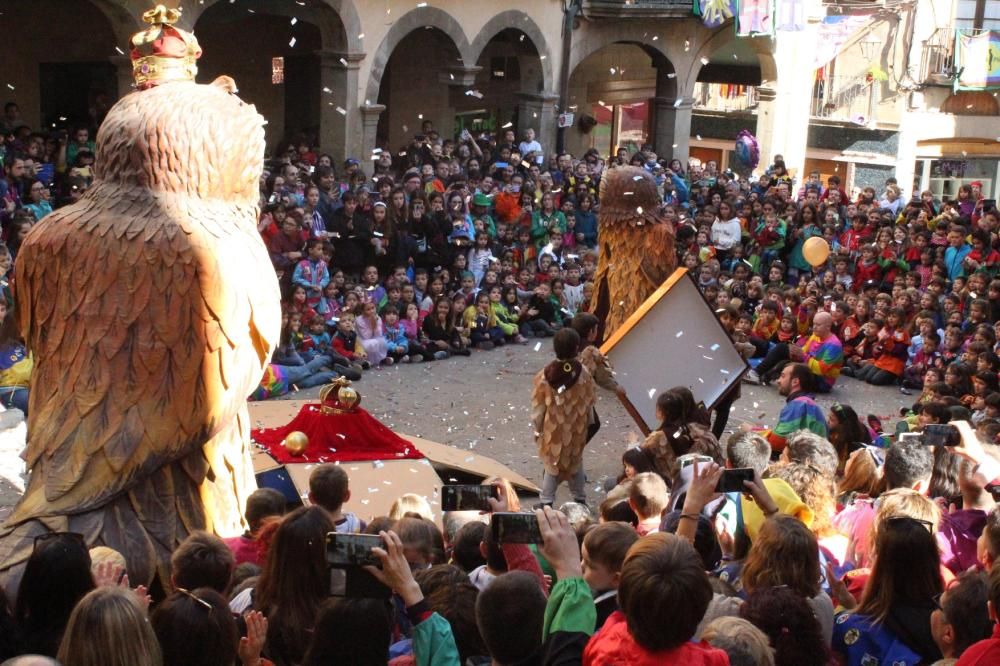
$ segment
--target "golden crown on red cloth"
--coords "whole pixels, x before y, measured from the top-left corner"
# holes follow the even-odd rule
[[[181,9],[168,8],[157,4],[155,8],[144,13],[142,19],[152,27],[134,35],[130,40],[131,50],[130,56],[133,62],[133,75],[137,86],[140,90],[164,83],[178,81],[194,81],[197,71],[196,61],[201,56],[202,52],[195,35],[173,26],[181,18]]]
[[[355,411],[360,402],[360,395],[350,386],[351,382],[345,378],[339,376],[329,384],[323,387],[319,393],[322,412],[326,414],[337,413],[350,413]]]

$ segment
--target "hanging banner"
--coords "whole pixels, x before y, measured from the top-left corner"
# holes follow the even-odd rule
[[[728,20],[734,18],[736,14],[738,6],[738,0],[694,0],[693,5],[694,13],[702,18],[703,23],[706,27],[714,29],[720,26]]]
[[[857,16],[842,16],[826,16],[818,27],[816,38],[816,48],[812,69],[816,70],[825,66],[838,55],[846,42],[859,30],[873,20],[870,15]]]
[[[776,0],[776,31],[793,32],[805,30],[806,24],[806,13],[805,0]]]
[[[740,0],[739,5],[739,16],[737,26],[737,37],[769,36],[774,34],[775,21],[773,0]]]
[[[985,90],[1000,89],[1000,31],[984,31],[974,35],[960,30],[956,33],[955,68],[959,73],[954,85],[954,90]]]

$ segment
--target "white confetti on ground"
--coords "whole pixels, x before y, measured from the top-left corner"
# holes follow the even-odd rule
[[[24,492],[26,468],[21,454],[26,444],[26,423],[22,414],[19,410],[11,409],[0,413],[0,479],[6,480],[20,492]]]

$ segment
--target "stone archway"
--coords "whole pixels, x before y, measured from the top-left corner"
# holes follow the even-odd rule
[[[239,10],[244,13],[249,9],[256,11],[262,9],[271,15],[280,15],[317,25],[321,31],[325,48],[342,50],[354,53],[363,52],[363,41],[361,19],[354,0],[312,0],[308,3],[291,2],[286,0],[241,0]],[[219,3],[232,4],[223,0],[200,0],[197,4],[186,5],[180,23],[181,27],[192,31],[202,15]],[[106,2],[125,6],[135,17],[141,17],[142,13],[149,9],[149,0],[101,0]]]
[[[1,0],[0,7],[5,25],[19,27],[9,31],[0,46],[0,61],[4,62],[4,84],[0,100],[18,103],[24,123],[34,129],[51,129],[55,126],[94,126],[103,115],[96,110],[105,108],[132,89],[131,66],[127,56],[129,37],[140,28],[125,8],[112,0],[50,0],[44,3],[27,3],[16,0]]]
[[[374,102],[379,98],[382,80],[391,57],[402,41],[415,31],[422,29],[436,29],[448,37],[457,50],[457,56],[454,60],[454,67],[466,67],[475,62],[468,39],[458,21],[444,11],[435,7],[420,7],[410,11],[395,21],[371,57],[365,99]]]
[[[457,44],[451,35],[432,25],[425,25],[404,35],[384,66],[376,99],[379,107],[386,109],[378,119],[375,143],[384,148],[395,149],[407,144],[427,122],[444,138],[453,138],[457,108],[467,103],[466,91],[475,89],[476,77],[479,68],[466,66],[462,48],[468,51],[468,44]]]
[[[649,142],[659,147],[662,142],[677,143],[673,131],[666,131],[665,116],[677,112],[678,106],[674,103],[681,98],[674,64],[661,49],[650,43],[628,39],[623,39],[595,47],[585,48],[578,58],[574,55],[575,65],[571,71],[567,98],[570,110],[580,119],[566,137],[568,150],[576,156],[594,147],[603,154],[613,153],[619,147],[633,152]]]
[[[486,96],[481,100],[469,100],[465,107],[472,109],[485,107],[485,117],[474,119],[480,124],[471,128],[497,132],[506,127],[514,130],[517,137],[522,137],[528,128],[532,128],[543,147],[553,148],[555,144],[555,109],[558,96],[551,88],[552,67],[544,38],[533,22],[521,12],[508,11],[491,19],[471,44],[477,59],[475,63],[480,69],[476,78],[476,89]]]
[[[552,91],[555,84],[551,58],[547,57],[550,51],[547,39],[533,19],[524,12],[517,10],[507,10],[491,18],[483,27],[472,42],[470,48],[470,54],[473,58],[472,62],[477,62],[487,45],[504,30],[515,30],[521,33],[529,40],[539,57],[546,55],[544,59],[540,58],[541,80],[541,91]]]
[[[349,26],[358,21],[354,4],[348,0],[314,1],[304,5],[277,0],[241,0],[240,7],[217,0],[208,0],[198,11],[193,28],[204,50],[201,67],[203,82],[224,73],[233,76],[245,100],[254,103],[268,120],[268,145],[273,150],[284,140],[304,138],[321,151],[332,153],[337,162],[345,157],[352,123],[360,130],[360,115],[348,100],[356,99],[358,63],[364,54],[350,50],[359,44],[360,33]],[[272,63],[275,58],[282,58],[283,82],[272,83]],[[244,50],[243,45],[251,36],[255,43],[253,51]]]

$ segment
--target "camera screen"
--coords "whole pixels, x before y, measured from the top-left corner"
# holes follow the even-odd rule
[[[376,535],[356,534],[343,534],[332,532],[327,535],[327,563],[331,565],[344,566],[352,565],[357,566],[371,565],[376,567],[379,563],[378,557],[372,553],[372,547],[383,547],[382,538]]]
[[[446,485],[442,487],[442,496],[441,505],[443,511],[488,511],[490,507],[488,499],[497,497],[496,488],[491,485]]]
[[[536,516],[528,513],[493,513],[491,520],[491,526],[495,540],[499,543],[542,543],[542,539]]]

